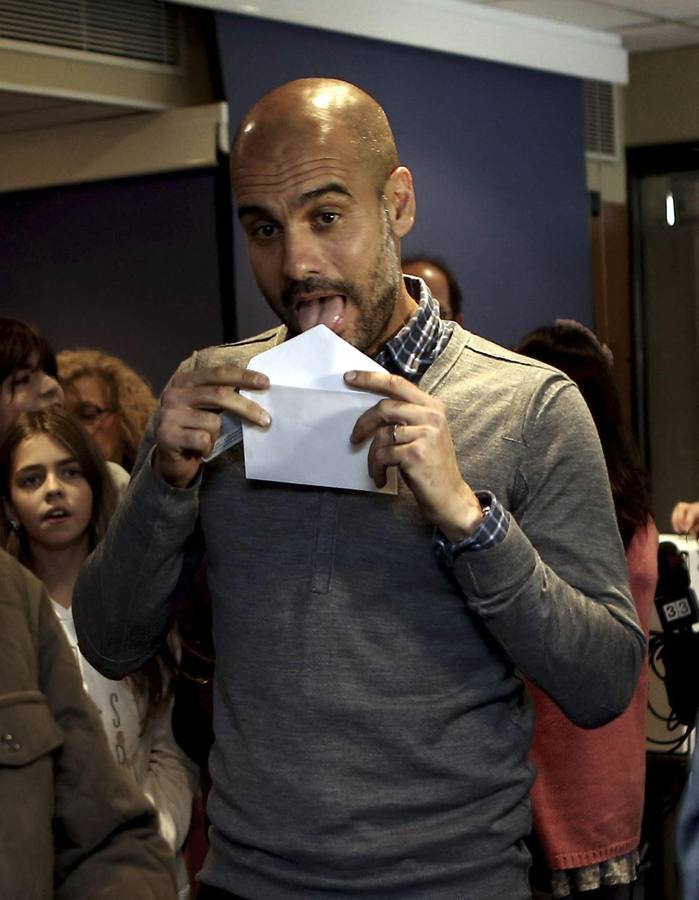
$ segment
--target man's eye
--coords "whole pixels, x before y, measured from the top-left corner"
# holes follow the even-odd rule
[[[264,224],[257,226],[252,229],[252,235],[257,238],[266,239],[274,237],[277,232],[277,226],[270,223],[264,223]]]
[[[321,225],[331,225],[335,223],[339,218],[339,213],[335,212],[326,211],[322,212],[318,215],[318,220]]]

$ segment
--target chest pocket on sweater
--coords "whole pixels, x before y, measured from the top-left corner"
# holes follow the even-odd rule
[[[22,691],[0,696],[0,767],[13,767],[17,768],[31,764],[59,747],[63,741],[63,733],[51,714],[42,693],[38,691]]]

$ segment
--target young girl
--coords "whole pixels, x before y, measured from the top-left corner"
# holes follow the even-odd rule
[[[176,852],[180,850],[188,832],[193,793],[196,783],[196,768],[176,744],[170,727],[171,704],[167,688],[168,670],[162,659],[155,659],[140,671],[121,681],[106,680],[79,653],[71,613],[73,588],[82,563],[104,534],[116,500],[114,487],[96,447],[80,424],[60,408],[22,413],[8,429],[0,446],[0,486],[3,497],[3,546],[43,580],[79,664],[84,687],[97,706],[115,759],[127,769],[158,810],[161,833]],[[190,897],[185,863],[178,857],[178,887],[180,900]]]

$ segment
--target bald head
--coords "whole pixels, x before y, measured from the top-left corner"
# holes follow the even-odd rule
[[[232,152],[231,164],[238,218],[245,233],[251,265],[261,293],[293,335],[322,323],[369,356],[411,316],[417,305],[404,286],[400,271],[400,239],[411,229],[415,215],[415,198],[410,170],[398,164],[395,143],[385,113],[372,97],[353,85],[338,80],[316,78],[293,81],[265,95],[247,114],[238,129]]]
[[[270,148],[284,148],[300,142],[314,146],[322,153],[322,148],[341,136],[353,156],[374,173],[378,185],[382,185],[399,163],[395,142],[387,117],[380,105],[368,94],[350,83],[330,78],[304,78],[287,83],[265,95],[245,115],[235,136],[231,160],[234,182],[238,173],[246,169],[248,161],[258,159],[261,152],[269,156]]]

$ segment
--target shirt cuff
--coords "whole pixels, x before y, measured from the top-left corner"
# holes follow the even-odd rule
[[[462,552],[475,552],[490,549],[503,541],[507,533],[509,525],[509,515],[503,506],[490,491],[477,491],[476,495],[484,512],[484,517],[475,532],[469,537],[457,543],[451,543],[439,529],[435,529],[433,540],[433,550],[438,560],[449,568],[453,566],[454,558]]]

